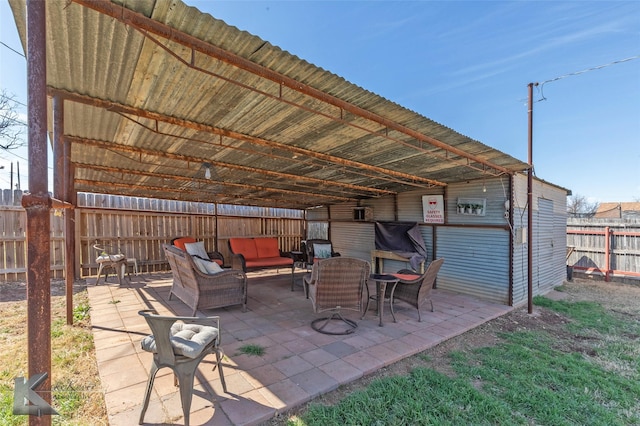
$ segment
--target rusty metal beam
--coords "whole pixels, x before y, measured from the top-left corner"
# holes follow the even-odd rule
[[[68,258],[73,260],[68,266],[69,276],[73,276],[74,280],[80,277],[81,273],[80,263],[75,261],[80,257],[80,248],[76,241],[76,237],[79,233],[79,227],[77,222],[78,214],[75,210],[65,210],[66,218],[65,227],[70,243],[66,250],[70,251]],[[68,156],[69,160],[68,169],[68,174],[69,178],[67,192],[68,190],[68,202],[74,206],[78,206],[77,199],[77,193],[74,188],[74,181],[75,169],[73,163],[71,163],[71,143],[66,141],[65,142],[65,151],[69,153]]]
[[[27,245],[27,311],[28,373],[30,378],[45,372],[48,376],[38,389],[46,402],[51,402],[51,337],[50,224],[47,166],[47,108],[46,85],[46,3],[39,0],[27,0],[27,74],[29,188],[30,193],[24,195],[22,201],[27,217],[26,235]],[[51,425],[51,415],[29,416],[29,426]]]
[[[76,3],[99,12],[144,32],[148,32],[185,46],[206,55],[217,59],[288,88],[349,112],[355,115],[379,124],[385,128],[405,134],[417,140],[439,148],[451,153],[510,175],[514,172],[433,138],[379,115],[324,92],[273,70],[244,58],[140,14],[125,7],[106,0],[71,0]],[[335,118],[342,121],[341,117]]]
[[[189,162],[201,164],[206,162],[216,167],[221,167],[251,173],[258,173],[273,178],[286,179],[292,182],[301,181],[316,185],[322,185],[328,187],[338,187],[352,190],[360,194],[365,193],[374,194],[371,196],[392,195],[396,192],[387,190],[345,183],[314,178],[306,176],[296,175],[279,172],[247,166],[217,161],[179,154],[146,149],[116,143],[83,138],[72,136],[64,137],[73,143],[99,147],[103,149],[115,151],[141,154],[179,160]]]
[[[118,167],[89,164],[76,162],[74,165],[76,169],[86,169],[118,174],[123,175],[145,176],[157,179],[163,179],[171,181],[175,181],[193,183],[199,183],[209,186],[214,185],[235,187],[245,189],[256,191],[275,192],[302,197],[309,196],[313,198],[324,198],[336,201],[352,201],[354,197],[341,196],[337,195],[318,194],[317,192],[311,192],[298,191],[253,185],[211,180],[186,176],[163,173],[151,172],[118,168]],[[233,195],[225,193],[215,194],[233,198]],[[125,182],[123,185],[131,186],[131,183]],[[144,186],[135,184],[139,188]],[[155,187],[159,189],[167,187]],[[113,185],[113,182],[108,183]]]
[[[182,201],[205,202],[210,202],[202,199],[202,195],[205,191],[192,189],[176,188],[169,188],[147,185],[142,186],[137,185],[135,190],[143,189],[150,192],[155,191],[163,194],[163,199],[177,200]],[[302,209],[306,208],[310,203],[304,202],[302,196],[299,203],[294,199],[290,199],[284,200],[277,198],[258,197],[227,194],[223,194],[222,197],[238,200],[243,200],[249,205],[259,205],[282,206],[286,203],[293,208]],[[90,188],[104,188],[109,194],[129,196],[133,195],[132,185],[128,184],[98,181],[83,179],[76,179],[76,184],[81,187],[85,185]],[[184,195],[193,195],[193,198],[188,198]]]
[[[65,153],[64,128],[64,100],[59,96],[53,96],[53,155],[54,159],[53,163],[54,167],[53,178],[54,197],[66,201],[67,179],[65,163],[69,160]],[[66,320],[68,325],[73,325],[73,276],[69,277],[65,272]],[[65,271],[67,270],[66,266],[69,262],[66,249],[69,244],[68,234],[65,228],[65,238],[64,242],[65,252]]]
[[[234,145],[222,143],[222,136],[218,135],[220,138],[220,142],[216,144],[209,141],[205,141],[195,138],[175,135],[165,132],[159,131],[157,127],[148,126],[130,117],[126,114],[119,115],[131,121],[137,125],[155,134],[193,142],[204,143],[218,148],[235,150],[237,151],[260,155],[274,159],[292,161],[298,163],[308,163],[297,158],[299,153],[293,152],[293,158],[274,154],[271,152],[261,152]],[[411,176],[412,182],[407,180],[377,172],[373,175],[350,167],[349,173],[363,176],[374,179],[414,186],[421,188],[445,185],[444,183],[436,184],[434,180],[419,177],[401,172],[404,176]],[[290,152],[302,149],[285,145],[281,147],[266,145],[269,148],[275,148],[279,150]],[[328,159],[322,162],[340,167],[347,165],[331,163]],[[326,155],[313,151],[304,150],[315,154]],[[422,183],[413,182],[418,180],[422,181]],[[242,141],[246,143],[252,141]],[[366,170],[372,173],[374,171]],[[397,173],[392,170],[391,173]],[[239,140],[237,139],[228,138],[234,140]]]
[[[75,278],[75,235],[75,213],[74,209],[66,209],[64,212],[64,227],[65,243],[64,268],[66,300],[66,306],[67,324],[71,325],[73,322],[73,285]],[[63,144],[63,171],[65,178],[65,186],[64,190],[63,201],[75,207],[73,185],[73,170],[71,162],[71,143],[65,140]]]
[[[67,100],[87,105],[103,108],[115,113],[128,114],[195,130],[235,139],[262,146],[279,149],[344,166],[371,171],[380,174],[400,178],[410,182],[439,186],[446,186],[446,183],[406,173],[354,161],[310,150],[246,135],[209,125],[166,115],[101,99],[94,98],[60,89],[49,87],[47,91],[50,96],[61,96]]]

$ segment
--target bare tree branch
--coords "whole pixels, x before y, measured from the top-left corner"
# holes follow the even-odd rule
[[[590,217],[594,216],[598,209],[600,204],[599,202],[590,202],[587,197],[577,194],[568,197],[567,204],[567,211],[570,216],[577,217]]]
[[[0,149],[7,150],[17,149],[26,145],[24,138],[24,134],[26,127],[26,123],[21,122],[16,111],[17,105],[14,95],[10,94],[3,88],[0,92]]]

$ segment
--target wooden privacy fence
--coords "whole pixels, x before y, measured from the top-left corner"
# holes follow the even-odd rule
[[[81,207],[68,211],[74,215],[76,240],[74,249],[76,254],[75,276],[80,278],[97,275],[98,265],[95,260],[99,253],[92,246],[97,243],[107,246],[110,250],[124,253],[127,258],[135,258],[140,272],[165,271],[169,269],[160,245],[180,236],[191,236],[204,242],[208,251],[217,250],[223,254],[226,263],[230,264],[229,237],[249,237],[276,236],[283,251],[298,250],[305,233],[304,212],[285,210],[230,206],[200,205],[202,203],[185,203],[156,200],[152,203],[137,203],[126,199],[126,206],[118,201],[129,197],[99,196],[92,194],[79,194],[78,203]],[[26,211],[20,207],[0,205],[0,281],[26,281]],[[58,211],[51,211],[51,278],[64,278],[64,217]],[[101,207],[82,207],[83,203]]]
[[[605,276],[605,281],[609,281],[612,276],[633,277],[640,277],[640,220],[596,219],[579,219],[569,218],[567,224],[567,247],[574,247],[567,261],[574,271]]]

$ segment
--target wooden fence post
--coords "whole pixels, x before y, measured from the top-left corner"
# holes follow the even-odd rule
[[[610,251],[611,233],[610,227],[606,226],[604,231],[605,245],[605,282],[610,282],[610,276],[611,270],[610,265],[611,255]]]

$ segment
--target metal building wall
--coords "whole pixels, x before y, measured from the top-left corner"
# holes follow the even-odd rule
[[[331,221],[353,221],[353,209],[359,206],[354,202],[350,203],[331,205],[330,208],[330,213],[329,213]]]
[[[305,215],[307,222],[305,239],[329,239],[329,208],[325,206],[305,210]]]
[[[437,287],[480,297],[485,299],[507,304],[509,293],[509,233],[504,230],[483,228],[440,227],[437,230],[437,258],[445,257],[445,261],[437,278]]]
[[[547,205],[547,214],[551,214],[550,222],[546,229],[550,229],[552,234],[550,242],[540,249],[549,250],[548,262],[541,262],[539,266],[540,270],[540,275],[538,283],[541,292],[545,292],[557,286],[562,285],[567,276],[567,193],[564,189],[558,188],[543,182],[538,182],[540,189],[540,193],[539,200],[548,200]]]
[[[344,255],[369,260],[375,243],[374,221],[394,220],[419,223],[428,253],[427,263],[434,258],[445,257],[445,262],[438,276],[438,287],[475,296],[505,304],[521,304],[527,300],[527,184],[526,175],[517,175],[511,180],[505,177],[450,184],[445,190],[438,188],[411,191],[392,197],[364,200],[360,204],[352,203],[331,206],[328,212],[331,238],[336,249]],[[566,273],[565,263],[566,231],[566,190],[539,180],[534,180],[534,228],[538,233],[534,235],[534,292],[538,294],[562,283]],[[423,223],[422,195],[445,195],[445,225]],[[484,215],[459,214],[456,207],[459,198],[486,199]],[[356,221],[352,218],[354,207],[367,207],[373,210],[373,221]],[[403,262],[384,260],[384,271],[396,271],[410,266]],[[312,214],[308,213],[308,219],[324,219],[321,209]],[[511,207],[513,227],[505,215]],[[510,295],[510,279],[514,285]]]
[[[376,221],[395,221],[395,214],[396,204],[395,197],[390,196],[374,199],[368,200],[364,200],[360,205],[364,207],[369,207],[373,209],[373,219]]]
[[[427,189],[418,190],[400,194],[397,196],[399,209],[398,214],[398,220],[406,222],[415,222],[422,223],[424,219],[423,214],[422,196],[427,195],[444,195],[444,192],[442,188],[425,188]]]
[[[537,225],[534,229],[534,248],[533,252],[534,262],[534,288],[537,293],[551,286],[553,279],[553,269],[547,266],[553,264],[554,252],[553,230],[554,226],[553,207],[553,201],[539,198],[538,201],[538,209],[535,213],[535,218]]]
[[[505,218],[505,203],[509,198],[509,179],[504,177],[452,184],[447,187],[447,226],[436,227],[436,258],[444,257],[445,261],[438,277],[437,287],[464,293],[505,304],[509,303],[510,231],[496,226],[507,226],[509,221]],[[456,208],[459,198],[485,199],[485,208],[484,215],[471,215],[458,213]]]
[[[533,237],[531,242],[533,255],[532,279],[533,295],[542,294],[563,283],[566,277],[566,190],[534,178],[533,193]],[[528,296],[527,267],[527,213],[526,209],[527,197],[527,177],[523,174],[514,176],[514,233],[513,266],[513,305],[526,303]]]
[[[513,230],[514,234],[513,245],[513,285],[512,294],[513,304],[517,305],[527,301],[527,264],[527,243],[526,239],[527,231],[527,212],[526,208],[527,200],[527,179],[526,175],[516,175],[513,180]]]
[[[501,177],[499,178],[472,181],[465,183],[458,183],[449,185],[447,189],[447,214],[449,224],[472,224],[495,225],[506,225],[507,221],[505,218],[505,201],[509,200],[509,177]],[[483,216],[478,216],[462,214],[457,214],[457,203],[460,198],[486,199],[485,211]]]
[[[373,250],[375,245],[374,238],[374,224],[370,222],[358,222],[352,221],[350,222],[332,222],[331,227],[332,241],[335,251],[340,252],[342,256],[354,257],[371,262],[371,250]]]

